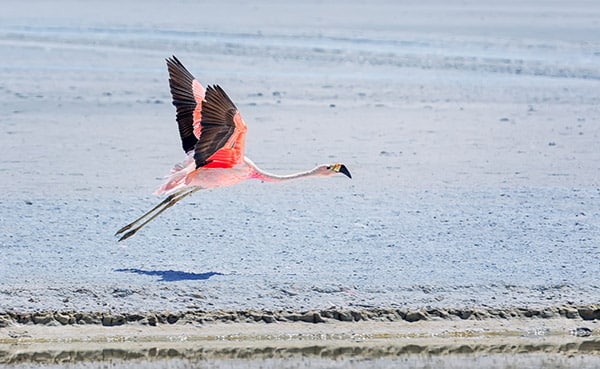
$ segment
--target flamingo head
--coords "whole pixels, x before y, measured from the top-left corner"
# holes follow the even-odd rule
[[[329,165],[325,165],[321,168],[323,168],[323,174],[326,175],[333,175],[331,174],[341,173],[345,175],[349,178],[352,178],[351,174],[345,165],[341,163],[337,163]]]

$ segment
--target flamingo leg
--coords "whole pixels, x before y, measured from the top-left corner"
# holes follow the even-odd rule
[[[125,226],[118,231],[117,231],[115,235],[118,235],[128,230],[119,240],[120,241],[124,240],[132,236],[140,229],[145,225],[154,219],[164,211],[172,206],[177,202],[197,191],[201,189],[198,187],[191,189],[184,189],[174,193],[170,195],[166,198],[160,203],[149,211],[133,222]],[[156,213],[141,223],[137,227],[130,229],[139,222],[157,210],[159,209]]]
[[[147,216],[149,215],[161,206],[167,203],[177,196],[178,196],[189,189],[182,189],[168,196],[161,202],[153,208],[132,222],[118,230],[115,234],[115,236],[120,234],[129,229],[138,222],[143,219]]]

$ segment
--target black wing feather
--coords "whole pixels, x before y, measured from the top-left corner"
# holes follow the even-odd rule
[[[182,142],[183,149],[186,153],[194,149],[198,140],[194,134],[193,119],[193,112],[197,105],[193,92],[193,85],[194,77],[174,55],[173,57],[166,60],[169,73],[169,84],[173,100],[173,104],[176,108],[176,119],[179,127],[179,131]]]
[[[202,116],[201,125],[202,127],[200,140],[196,143],[194,159],[195,159],[197,169],[209,163],[208,158],[224,146],[235,130],[235,126],[234,117],[237,112],[237,108],[228,96],[220,86],[216,85],[206,87],[205,101],[202,104]]]

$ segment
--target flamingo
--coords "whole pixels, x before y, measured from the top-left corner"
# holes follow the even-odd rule
[[[266,182],[281,182],[306,177],[327,177],[340,172],[351,179],[351,174],[345,165],[341,163],[320,165],[310,170],[287,175],[278,175],[267,172],[259,168],[248,158],[244,154],[245,139],[247,126],[235,105],[222,88],[217,85],[209,86],[205,89],[175,56],[166,59],[169,75],[169,82],[183,149],[186,154],[185,160],[174,166],[164,182],[153,194],[167,196],[163,201],[134,221],[118,230],[114,236],[122,235],[118,241],[122,241],[132,236],[153,219],[182,199],[200,190],[234,185],[247,179],[256,179]]]

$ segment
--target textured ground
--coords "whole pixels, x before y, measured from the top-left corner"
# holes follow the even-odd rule
[[[582,322],[577,319],[534,318],[515,315],[498,319],[465,319],[452,315],[443,320],[393,321],[394,311],[369,312],[363,311],[359,314],[371,316],[370,320],[348,323],[329,318],[323,323],[279,321],[275,323],[256,322],[252,316],[257,316],[257,312],[242,317],[244,313],[235,314],[241,319],[232,325],[214,320],[201,322],[181,319],[177,322],[149,325],[147,321],[108,327],[89,324],[66,325],[59,329],[49,324],[12,326],[0,334],[0,366],[23,368],[41,364],[51,367],[96,367],[102,362],[131,368],[158,367],[187,368],[191,367],[228,368],[256,367],[333,368],[383,368],[393,366],[416,368],[513,368],[520,367],[567,368],[594,368],[600,363],[600,343],[597,339],[597,331],[584,326],[595,327],[594,322]]]

